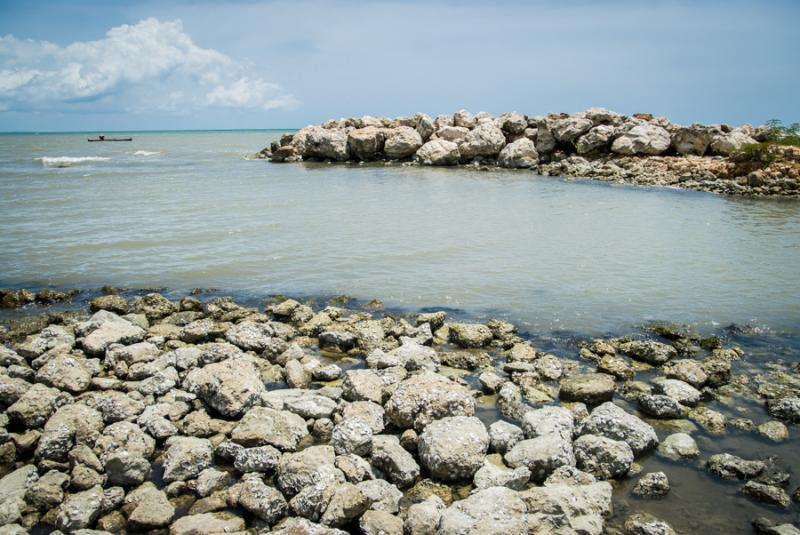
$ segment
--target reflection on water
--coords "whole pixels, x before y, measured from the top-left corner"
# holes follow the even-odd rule
[[[0,285],[99,287],[104,284],[185,288],[213,286],[261,295],[272,293],[310,295],[346,293],[367,299],[378,296],[396,307],[448,306],[480,315],[504,314],[533,332],[572,331],[601,332],[656,318],[713,324],[753,322],[783,331],[800,327],[800,204],[795,201],[732,199],[694,192],[659,190],[531,176],[528,172],[439,169],[393,166],[280,165],[241,159],[278,137],[278,133],[209,132],[201,133],[139,134],[128,147],[87,145],[82,135],[0,136]],[[43,167],[41,157],[105,158],[109,161],[85,160],[64,168]]]

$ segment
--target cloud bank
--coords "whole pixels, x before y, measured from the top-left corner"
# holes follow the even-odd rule
[[[9,35],[0,37],[0,109],[8,111],[98,111],[131,113],[161,111],[183,113],[216,107],[262,110],[293,107],[298,103],[293,96],[278,85],[256,75],[245,65],[216,50],[197,46],[183,28],[181,21],[162,22],[154,18],[149,18],[132,25],[122,25],[110,29],[102,40],[75,42],[63,47],[46,41],[25,40]]]

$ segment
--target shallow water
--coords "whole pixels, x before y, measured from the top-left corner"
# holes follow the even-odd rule
[[[726,343],[742,345],[748,357],[738,373],[754,374],[775,358],[800,363],[800,202],[789,200],[727,198],[701,193],[539,177],[528,172],[460,170],[375,165],[277,164],[245,159],[279,136],[280,132],[199,132],[195,133],[136,133],[132,143],[87,144],[83,134],[0,136],[0,286],[97,288],[105,284],[127,287],[167,287],[175,297],[194,287],[215,287],[257,305],[269,293],[319,297],[346,293],[364,300],[380,298],[394,311],[447,308],[455,316],[481,319],[501,315],[519,324],[539,348],[568,358],[577,355],[577,341],[601,333],[622,334],[653,318],[696,323],[700,330],[724,335]],[[629,493],[638,476],[623,480],[615,491],[616,523],[632,510],[647,510],[670,521],[682,533],[750,533],[749,522],[759,514],[785,521],[798,521],[797,504],[786,513],[739,496],[738,485],[713,479],[700,465],[712,453],[727,451],[750,459],[778,455],[780,467],[793,475],[789,492],[798,486],[800,449],[795,425],[789,443],[774,445],[755,434],[731,431],[722,437],[694,431],[702,452],[700,460],[682,464],[666,462],[651,454],[640,460],[646,471],[665,470],[674,488],[666,500],[639,501]],[[727,414],[751,418],[758,424],[768,419],[760,404],[734,398],[729,406],[709,404]],[[482,399],[478,415],[487,423],[498,417],[491,399]],[[757,325],[762,331],[747,335],[723,328],[731,323]],[[35,307],[1,314],[5,318],[36,312]]]
[[[279,292],[296,295],[349,294],[367,299],[377,296],[400,307],[446,306],[478,313],[509,314],[534,331],[602,332],[653,318],[714,324],[755,322],[776,329],[796,329],[800,324],[800,202],[726,198],[703,193],[580,182],[534,176],[529,172],[460,170],[407,167],[274,164],[243,159],[280,135],[274,132],[137,133],[131,143],[85,143],[86,135],[0,135],[0,285],[99,287],[104,284],[185,288],[212,286],[260,294]],[[60,161],[69,167],[51,167],[54,158],[108,158],[108,160]]]

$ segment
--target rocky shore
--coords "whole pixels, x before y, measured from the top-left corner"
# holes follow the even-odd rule
[[[464,110],[434,118],[423,113],[394,119],[367,116],[329,121],[319,126],[309,126],[287,135],[258,154],[275,162],[322,161],[345,162],[404,162],[408,164],[444,166],[461,165],[526,169],[544,175],[588,178],[644,185],[669,186],[728,194],[800,196],[800,147],[776,145],[760,148],[757,158],[745,150],[768,140],[769,129],[764,127],[692,124],[681,126],[648,114],[622,115],[602,108],[592,108],[584,112],[530,117],[513,112],[494,117],[484,111],[474,115]]]
[[[358,311],[331,305],[318,310],[292,299],[275,300],[262,309],[242,306],[227,298],[169,300],[156,292],[131,298],[112,293],[92,299],[89,310],[49,314],[10,324],[0,334],[0,534],[60,532],[85,534],[141,532],[193,535],[220,533],[443,535],[522,533],[668,535],[676,532],[665,520],[635,509],[612,523],[614,489],[630,480],[632,496],[644,501],[670,499],[670,473],[642,471],[641,460],[652,454],[681,466],[696,463],[706,478],[735,482],[743,499],[764,505],[765,513],[797,511],[800,492],[791,490],[790,460],[765,455],[746,459],[730,453],[707,454],[692,436],[697,428],[720,437],[734,429],[777,443],[787,441],[800,420],[800,383],[797,366],[776,360],[762,376],[738,370],[748,359],[742,349],[670,324],[651,325],[645,334],[589,341],[570,359],[539,350],[507,321],[455,322],[444,311],[405,316],[380,313],[380,301]],[[761,405],[762,424],[711,408],[712,403],[736,394]],[[800,534],[796,525],[753,517],[757,533]]]

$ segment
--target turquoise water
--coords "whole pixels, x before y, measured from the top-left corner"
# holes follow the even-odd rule
[[[105,284],[182,289],[211,286],[256,295],[277,292],[296,295],[348,294],[365,299],[379,297],[389,304],[406,308],[446,306],[479,315],[507,315],[536,331],[602,332],[653,319],[686,321],[711,326],[737,322],[793,331],[800,327],[800,203],[790,200],[727,198],[703,193],[569,181],[535,176],[529,172],[440,169],[376,165],[276,164],[247,158],[280,136],[278,131],[135,133],[132,143],[86,143],[86,134],[0,135],[0,286],[98,287]]]

